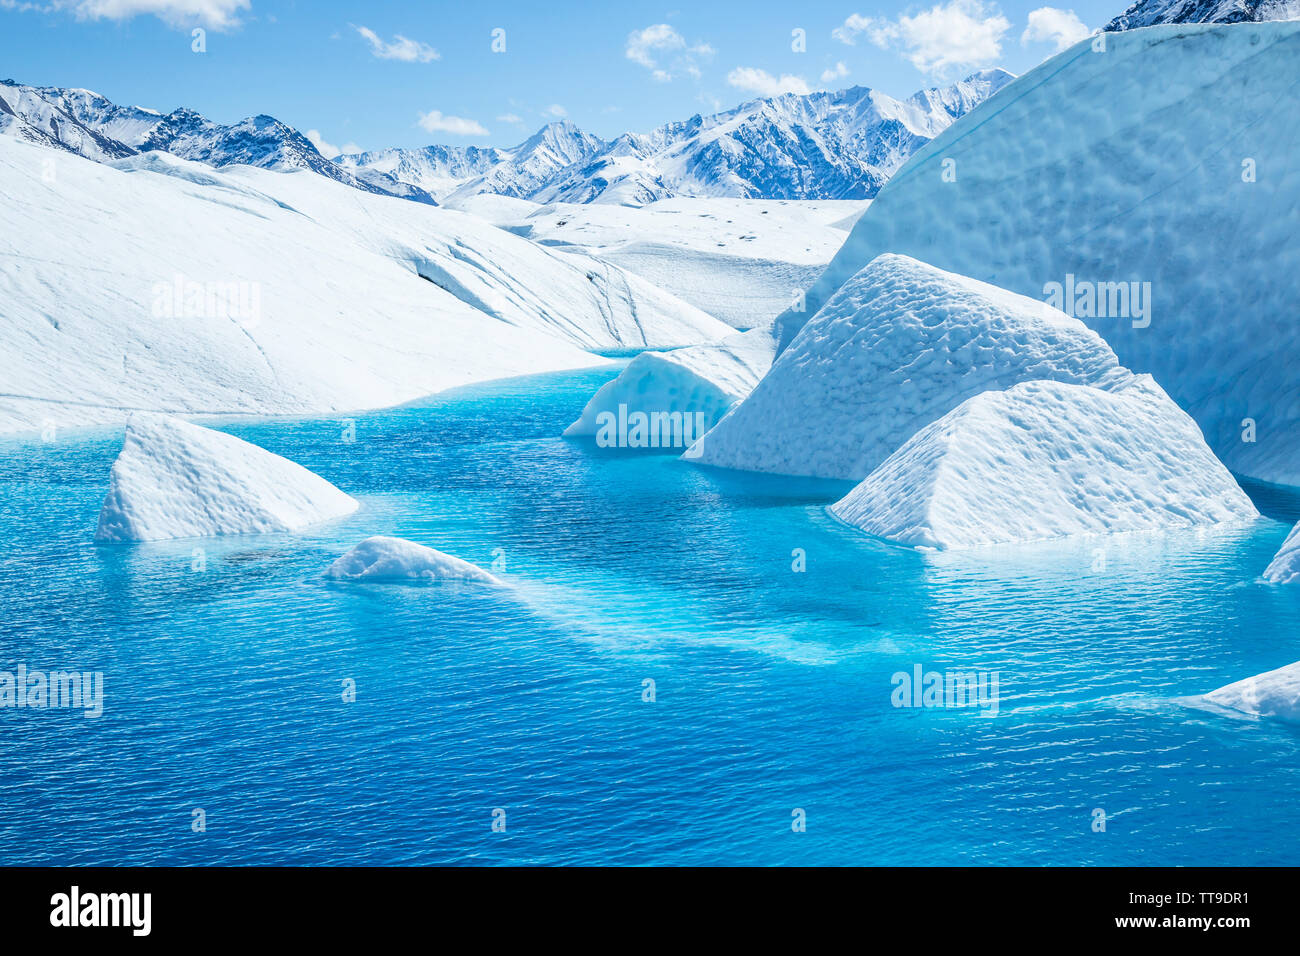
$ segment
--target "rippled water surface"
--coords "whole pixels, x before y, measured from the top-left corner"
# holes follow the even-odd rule
[[[928,556],[886,546],[837,525],[822,511],[847,485],[709,471],[659,455],[604,452],[557,437],[610,369],[478,386],[405,408],[356,416],[355,444],[337,419],[218,423],[224,429],[307,465],[363,501],[358,514],[302,534],[95,547],[91,539],[121,429],[62,434],[57,441],[0,443],[0,670],[77,668],[105,673],[105,714],[94,720],[68,710],[0,709],[0,839],[7,863],[377,863],[1300,864],[1300,730],[1192,707],[1185,698],[1300,658],[1300,589],[1269,587],[1256,580],[1289,528],[1281,519],[1227,532],[1085,541],[958,556]],[[486,566],[504,561],[505,591],[329,584],[320,573],[335,557],[369,534],[406,536]],[[997,671],[999,708],[894,708],[891,675],[914,669]],[[1297,517],[1287,497],[1260,495],[1276,519]],[[206,811],[207,832],[191,832],[194,809]],[[806,811],[807,832],[792,832],[793,809]],[[493,809],[505,810],[506,832],[492,832]],[[1094,809],[1107,813],[1106,832],[1092,831]],[[356,701],[342,700],[345,680],[356,681]]]

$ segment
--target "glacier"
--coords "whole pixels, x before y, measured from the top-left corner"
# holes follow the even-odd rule
[[[357,501],[302,466],[228,434],[163,415],[136,413],[128,420],[122,449],[111,468],[109,489],[100,512],[95,540],[101,542],[149,541],[193,537],[294,531],[323,521],[348,515],[358,508]]]
[[[771,364],[775,349],[775,341],[769,329],[755,329],[711,343],[664,352],[644,352],[635,357],[617,377],[600,388],[584,408],[581,416],[564,431],[564,437],[593,436],[599,434],[602,416],[620,417],[637,411],[652,417],[656,413],[697,416],[700,425],[692,434],[700,435],[713,426],[730,407],[750,393]]]
[[[559,203],[542,205],[515,198],[481,194],[448,200],[444,207],[464,210],[558,252],[595,256],[648,280],[654,285],[741,330],[768,325],[820,276],[871,201],[803,201],[700,198],[665,199],[641,206]]]
[[[1204,695],[1204,700],[1212,704],[1254,716],[1275,718],[1285,722],[1300,723],[1300,661],[1289,665],[1235,682]]]
[[[711,341],[733,333],[733,328],[613,265],[584,262],[513,235],[469,214],[363,193],[304,171],[281,173],[243,165],[216,169],[156,151],[102,163],[0,135],[0,295],[6,316],[0,334],[8,365],[0,400],[0,433],[122,421],[132,409],[194,414],[319,414],[391,406],[455,386],[492,379],[605,364],[593,351],[673,347]]]
[[[997,544],[1039,541],[1069,536],[1169,530],[1241,522],[1259,517],[1253,504],[1206,445],[1196,424],[1147,376],[1138,376],[1106,390],[1083,385],[1037,380],[974,396],[922,429],[829,510],[835,517],[869,534],[911,547],[941,550],[969,549]]]
[[[364,540],[333,562],[325,573],[327,577],[339,580],[370,582],[402,582],[411,583],[464,582],[501,586],[501,581],[493,575],[470,563],[427,546],[396,537],[373,536]]]
[[[1047,304],[901,256],[883,253],[845,283],[806,324],[746,399],[734,407],[690,452],[696,462],[717,467],[861,481],[918,430],[979,393],[1037,379],[1105,387],[1131,377],[1099,335]]]
[[[1263,574],[1264,579],[1270,583],[1287,584],[1300,582],[1300,522],[1293,528]]]
[[[880,253],[898,253],[1038,299],[1054,283],[1151,283],[1151,314],[1144,320],[1075,314],[1103,336],[1126,367],[1153,375],[1174,401],[1195,419],[1216,455],[1235,473],[1275,484],[1300,486],[1300,326],[1293,319],[1300,265],[1300,181],[1293,175],[1295,120],[1300,110],[1295,64],[1300,61],[1300,22],[1168,25],[1108,34],[1080,42],[1010,84],[918,150],[879,193],[807,299],[808,312],[786,311],[779,320],[781,345],[788,348],[806,319]]]

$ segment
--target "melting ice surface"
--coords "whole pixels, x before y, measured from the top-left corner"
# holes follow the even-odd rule
[[[58,442],[0,442],[0,670],[69,667],[105,673],[105,715],[88,721],[75,711],[0,708],[0,840],[9,863],[747,863],[1300,864],[1300,729],[1191,707],[1185,699],[1300,659],[1300,590],[1258,581],[1297,516],[1296,501],[1283,495],[1256,495],[1269,520],[1228,531],[1121,537],[936,557],[891,547],[841,527],[824,512],[851,484],[727,472],[558,438],[611,369],[480,385],[400,409],[355,416],[356,442],[341,419],[219,423],[220,427],[310,468],[362,501],[360,512],[301,533],[98,547],[91,540],[121,430],[60,433]],[[333,560],[368,534],[405,536],[497,571],[510,589],[338,585],[322,575]],[[923,669],[998,671],[999,710],[891,707],[892,674]],[[793,809],[807,812],[807,833],[791,832]],[[506,809],[506,833],[491,831],[493,809]],[[196,808],[206,811],[206,833],[190,829]],[[1092,832],[1093,810],[1107,813],[1106,832]],[[356,701],[343,702],[344,680],[356,681]],[[792,571],[795,548],[806,554],[806,572]],[[644,680],[654,680],[656,701],[642,702]]]

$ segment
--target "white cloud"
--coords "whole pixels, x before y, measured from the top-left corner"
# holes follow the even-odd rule
[[[625,53],[627,58],[649,69],[654,69],[658,65],[655,57],[658,53],[682,49],[686,46],[684,38],[669,24],[656,24],[634,32],[628,35]]]
[[[738,67],[730,72],[727,77],[728,84],[736,88],[756,93],[762,97],[773,97],[786,93],[807,94],[812,90],[803,78],[796,75],[784,74],[777,78],[761,69],[750,67]]]
[[[484,136],[489,135],[488,130],[475,120],[460,117],[443,115],[440,111],[434,110],[427,113],[421,113],[417,124],[429,133],[440,132],[458,136]]]
[[[395,35],[392,41],[386,42],[373,31],[363,25],[353,27],[370,45],[372,54],[377,58],[407,62],[419,62],[424,63],[439,59],[440,55],[437,50],[425,43],[407,38],[399,34]]]
[[[351,154],[363,152],[360,146],[353,142],[347,142],[341,147],[337,147],[325,140],[317,129],[310,129],[305,133],[308,139],[325,158],[332,159],[341,154]]]
[[[50,0],[46,3],[14,3],[6,0],[0,6],[20,12],[30,10],[45,12],[58,11],[69,11],[79,19],[127,20],[140,15],[152,15],[173,27],[189,29],[198,26],[216,30],[230,29],[240,25],[239,13],[250,8],[250,0]]]
[[[548,116],[556,118],[562,118],[567,116],[567,110],[559,104],[551,104],[543,113],[544,116]]]
[[[824,84],[832,83],[849,75],[849,70],[845,64],[841,61],[836,63],[834,67],[826,69],[821,75],[821,82]]]
[[[1050,7],[1043,7],[1031,11],[1028,16],[1028,25],[1021,38],[1022,45],[1032,42],[1052,42],[1055,46],[1055,51],[1059,52],[1090,35],[1091,32],[1072,10],[1067,11]]]
[[[832,37],[848,45],[854,45],[858,34],[866,32],[874,21],[870,18],[854,13],[848,17],[842,25],[832,30]]]
[[[956,70],[972,69],[990,65],[1002,55],[1001,41],[1012,25],[993,4],[977,0],[950,0],[911,16],[900,16],[896,21],[855,15],[846,20],[844,30],[853,22],[853,37],[862,32],[881,49],[896,48],[921,72],[942,77]]]
[[[508,113],[496,117],[497,121],[510,124],[519,124],[523,122],[521,117],[512,113]]]
[[[701,73],[697,60],[714,56],[715,50],[706,41],[689,46],[686,41],[671,25],[660,23],[628,34],[625,52],[627,58],[651,71],[651,78],[657,82],[670,82],[675,74],[684,73],[699,80]]]
[[[305,132],[308,139],[325,158],[332,159],[343,151],[339,148],[325,141],[318,130],[314,129],[310,129]]]

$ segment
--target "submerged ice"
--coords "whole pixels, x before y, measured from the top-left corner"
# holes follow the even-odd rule
[[[339,580],[381,582],[433,583],[444,581],[498,585],[502,582],[493,575],[470,563],[427,546],[396,537],[373,536],[361,542],[335,561],[326,571],[326,576]]]

